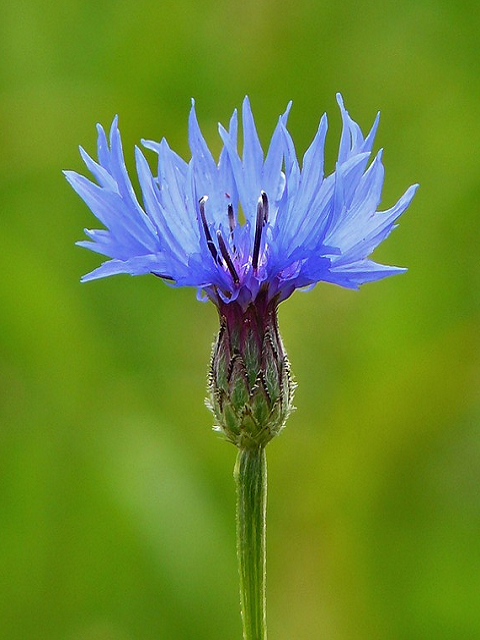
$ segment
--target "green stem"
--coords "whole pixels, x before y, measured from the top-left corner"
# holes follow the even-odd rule
[[[240,449],[238,453],[234,473],[237,489],[237,550],[239,563],[241,608],[244,640],[266,640],[267,635],[266,624],[266,509],[267,487],[267,469],[265,448],[261,446],[253,449]]]

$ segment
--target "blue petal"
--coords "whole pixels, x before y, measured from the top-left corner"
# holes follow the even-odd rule
[[[104,263],[98,268],[82,277],[81,281],[83,282],[113,275],[121,274],[140,275],[150,273],[158,273],[166,276],[169,274],[162,274],[166,266],[159,255],[144,255],[142,256],[136,256],[124,261],[120,260],[110,260]]]
[[[112,191],[117,191],[117,184],[110,174],[107,169],[102,166],[98,163],[93,160],[82,147],[79,147],[80,152],[81,156],[85,163],[88,169],[94,176],[98,183],[103,187]]]
[[[291,108],[291,103],[290,101],[284,114],[280,117],[272,136],[263,169],[262,189],[266,192],[269,199],[272,204],[279,200],[283,192],[285,182],[282,170],[282,166],[284,158],[285,144],[284,134],[283,130],[286,126],[289,112]],[[275,220],[276,208],[273,208],[271,218],[272,222]]]
[[[97,218],[121,240],[134,246],[154,248],[153,238],[143,226],[139,224],[136,216],[132,216],[119,194],[102,188],[91,182],[86,178],[74,172],[69,171],[64,173],[72,186],[89,207]]]
[[[105,131],[101,125],[97,123],[97,154],[100,165],[104,167],[111,174],[110,161],[110,152]],[[118,116],[116,115],[113,120],[113,122],[117,127],[118,123]]]
[[[257,193],[257,199],[261,189],[261,180],[263,165],[263,151],[258,137],[248,97],[245,96],[242,107],[242,114],[243,136],[244,140],[243,149],[243,169],[246,183],[250,193]],[[245,203],[249,208],[254,203]]]

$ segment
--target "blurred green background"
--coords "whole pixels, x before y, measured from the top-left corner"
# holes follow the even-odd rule
[[[188,159],[187,118],[192,95],[205,136],[216,153],[221,149],[216,130],[248,92],[264,146],[289,98],[294,102],[289,125],[300,156],[310,141],[323,111],[328,111],[327,165],[332,171],[341,126],[334,93],[341,90],[350,113],[367,130],[379,108],[383,112],[376,147],[385,147],[386,180],[383,205],[389,208],[413,181],[422,186],[399,228],[375,254],[378,261],[409,266],[409,273],[352,291],[322,284],[309,294],[296,293],[280,310],[281,329],[298,383],[295,411],[284,434],[269,446],[268,581],[269,636],[274,640],[460,640],[480,638],[480,593],[479,282],[480,11],[477,2],[443,0],[364,2],[248,0],[244,1],[63,0],[10,0],[0,6],[0,195],[1,199],[0,312],[0,636],[8,640],[73,640],[234,639],[240,637],[234,528],[233,448],[211,433],[211,418],[203,404],[210,345],[218,325],[214,307],[196,302],[194,290],[172,290],[153,277],[119,277],[80,286],[79,277],[99,264],[100,257],[73,246],[95,219],[61,176],[62,168],[83,170],[77,144],[95,151],[95,122],[109,123],[118,112],[129,168],[133,168],[133,146],[143,137],[158,139],[165,135],[174,149]]]

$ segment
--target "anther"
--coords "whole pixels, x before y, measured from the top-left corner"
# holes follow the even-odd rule
[[[268,220],[269,208],[269,204],[267,195],[262,189],[261,193],[261,197],[263,206],[264,214],[263,218],[265,224]]]
[[[235,216],[233,206],[230,202],[228,205],[228,216],[230,231],[232,232],[236,225]]]
[[[234,240],[234,229],[236,225],[235,213],[234,212],[233,206],[230,202],[228,205],[227,212],[229,224],[231,241],[232,241],[232,245],[233,253],[236,254],[236,248]]]
[[[205,213],[205,204],[209,196],[203,196],[199,201],[199,206],[201,219],[206,239],[207,245],[216,263],[220,260],[214,243],[207,224]]]
[[[229,253],[221,232],[219,229],[217,232],[217,239],[221,254],[225,262],[235,284],[239,284],[239,277]]]
[[[257,204],[257,211],[255,233],[252,260],[252,265],[255,271],[258,267],[258,263],[262,233],[263,227],[268,218],[268,199],[266,193],[262,191]]]

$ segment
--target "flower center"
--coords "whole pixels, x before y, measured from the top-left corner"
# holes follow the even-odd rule
[[[233,253],[233,260],[229,249],[226,243],[221,230],[217,230],[216,234],[217,240],[217,245],[214,241],[207,222],[205,211],[205,204],[208,199],[207,194],[199,199],[199,209],[203,230],[208,248],[215,262],[220,265],[225,266],[228,270],[234,283],[238,286],[240,279],[234,261],[237,257],[237,250],[234,241],[234,230],[236,226],[236,219],[233,205],[229,203],[227,209],[227,213],[230,232],[231,250]],[[269,205],[267,194],[262,190],[257,203],[257,208],[254,239],[252,254],[252,266],[255,273],[258,268],[263,230],[268,221]]]

